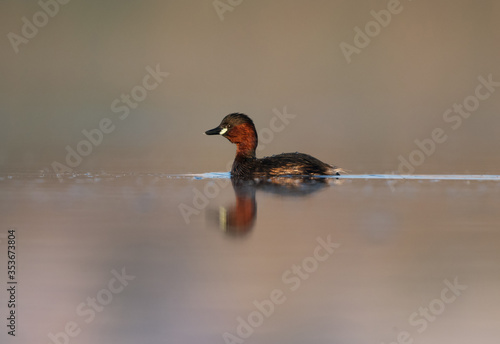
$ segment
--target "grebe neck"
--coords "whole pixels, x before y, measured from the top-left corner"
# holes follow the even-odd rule
[[[258,138],[257,133],[253,124],[249,124],[245,123],[235,128],[235,134],[231,133],[232,138],[231,136],[230,140],[237,145],[237,149],[236,156],[242,158],[257,158],[255,153],[258,143]]]
[[[256,158],[256,154],[255,152],[257,144],[255,139],[255,143],[247,141],[238,143],[237,146],[236,156],[242,158]]]

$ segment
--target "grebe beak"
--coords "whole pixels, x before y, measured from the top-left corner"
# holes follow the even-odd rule
[[[217,127],[216,128],[209,130],[204,133],[207,135],[222,135],[227,132],[227,128],[223,128]]]

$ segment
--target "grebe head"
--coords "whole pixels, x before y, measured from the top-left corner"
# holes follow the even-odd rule
[[[257,133],[253,122],[247,115],[240,113],[233,113],[226,116],[219,125],[219,126],[204,133],[207,135],[221,135],[226,138],[231,142],[237,145],[237,156],[255,157],[255,152],[258,142]]]

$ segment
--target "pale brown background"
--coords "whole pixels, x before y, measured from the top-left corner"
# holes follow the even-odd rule
[[[244,1],[220,20],[210,0],[185,1],[73,1],[60,6],[58,14],[15,54],[7,36],[9,32],[20,34],[23,16],[30,18],[40,9],[36,2],[6,1],[0,5],[1,60],[0,99],[0,170],[51,170],[52,161],[64,162],[66,144],[74,148],[83,137],[81,130],[96,128],[103,117],[115,120],[117,127],[77,168],[81,171],[152,171],[172,173],[224,171],[235,150],[224,139],[202,136],[203,131],[213,127],[229,112],[245,112],[254,119],[259,129],[268,126],[274,109],[284,107],[297,116],[259,155],[267,155],[288,151],[302,151],[350,169],[354,173],[398,171],[399,155],[407,157],[415,147],[414,140],[427,138],[435,127],[442,127],[450,137],[414,173],[499,173],[500,91],[480,104],[480,108],[454,132],[442,118],[443,111],[473,93],[479,75],[491,74],[500,81],[500,21],[500,4],[496,1],[449,0],[400,2],[403,8],[368,46],[348,64],[339,47],[341,42],[353,43],[355,26],[362,27],[373,19],[369,12],[387,8],[387,1]],[[157,65],[170,74],[123,122],[109,109],[112,101],[141,82],[146,66]]]
[[[500,1],[402,1],[403,11],[348,65],[339,47],[341,41],[352,43],[355,28],[373,20],[369,11],[386,9],[387,1],[337,1],[245,0],[221,21],[210,1],[84,1],[72,0],[16,54],[7,39],[8,32],[20,32],[23,16],[30,17],[40,9],[36,1],[0,1],[0,105],[0,320],[0,342],[51,343],[49,334],[61,333],[74,320],[82,331],[70,344],[107,343],[224,343],[223,332],[235,333],[238,319],[255,311],[254,300],[265,300],[275,288],[284,290],[287,298],[245,343],[391,343],[403,331],[408,331],[415,343],[497,344],[500,336],[500,216],[500,184],[496,181],[398,181],[347,179],[301,198],[256,190],[256,221],[247,235],[236,237],[220,230],[220,211],[235,206],[235,193],[227,179],[175,178],[162,173],[121,176],[130,171],[177,173],[224,171],[235,150],[224,138],[203,136],[203,131],[215,127],[227,112],[242,111],[253,117],[259,130],[268,127],[276,109],[297,115],[258,155],[300,150],[359,173],[397,172],[399,156],[407,157],[416,147],[414,141],[428,138],[435,128],[442,128],[449,137],[414,173],[499,173],[500,88],[455,132],[443,120],[442,113],[474,92],[479,74],[500,80]],[[95,173],[64,176],[59,179],[48,176],[53,161],[64,162],[66,145],[74,147],[84,138],[80,131],[96,128],[103,118],[110,118],[117,126],[76,170]],[[17,229],[17,264],[19,281],[17,339],[6,334],[6,236],[9,228]],[[114,100],[140,83],[149,65],[171,73],[123,122],[109,109]],[[313,254],[318,238],[330,238],[341,245],[294,293],[282,281],[283,273]],[[447,280],[456,279],[468,288],[421,333],[408,321],[410,315],[439,298]],[[114,270],[137,276],[89,323],[75,311],[79,305],[106,288]],[[206,189],[213,193],[199,212],[185,221],[179,206],[193,206]],[[214,192],[214,184],[223,181],[227,184]]]

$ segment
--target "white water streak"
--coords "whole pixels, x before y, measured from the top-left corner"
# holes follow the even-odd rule
[[[384,174],[349,174],[351,175],[329,176],[316,176],[322,178],[345,179],[387,180],[433,180],[437,181],[442,180],[452,180],[475,181],[500,181],[500,175],[427,175],[406,175]],[[171,176],[179,177],[205,179],[230,178],[230,174],[227,172],[216,172],[212,173],[190,174],[181,174],[173,175]]]

